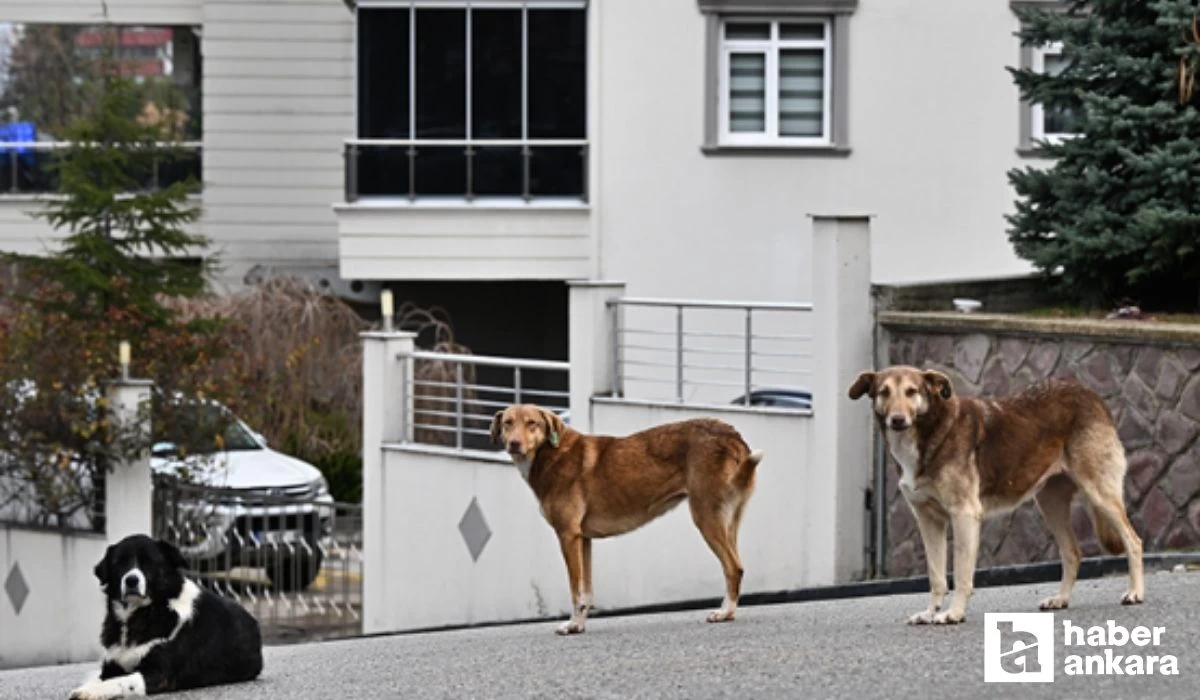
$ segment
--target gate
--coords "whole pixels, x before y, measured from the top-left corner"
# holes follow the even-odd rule
[[[204,588],[237,601],[259,620],[265,643],[281,643],[353,636],[361,633],[363,559],[362,552],[362,506],[342,503],[312,493],[306,486],[293,489],[233,489],[190,484],[168,476],[155,476],[153,508],[153,534],[177,546],[188,563],[189,574]]]

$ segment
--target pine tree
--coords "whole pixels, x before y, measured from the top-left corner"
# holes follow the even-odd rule
[[[63,135],[73,144],[60,153],[55,168],[58,178],[58,193],[38,215],[65,235],[60,248],[42,256],[6,256],[19,264],[22,274],[55,284],[71,296],[71,317],[81,319],[103,315],[111,308],[134,308],[152,322],[167,320],[172,314],[164,302],[166,298],[195,296],[203,291],[216,260],[204,255],[208,240],[188,229],[199,217],[199,208],[188,199],[197,183],[182,180],[160,188],[155,181],[158,169],[185,155],[169,141],[171,125],[140,118],[146,113],[145,92],[130,79],[119,75],[110,52],[101,61],[102,88],[94,110],[68,127]]]
[[[19,28],[14,35],[16,39],[7,62],[8,77],[3,96],[0,100],[0,108],[14,108],[21,120],[34,122],[43,133],[57,134],[84,111],[84,106],[88,101],[88,88],[93,85],[91,71],[93,66],[73,49],[80,27],[72,25],[28,25]]]
[[[1039,74],[1027,69],[1009,69],[1024,98],[1052,109],[1071,109],[1078,136],[1037,146],[1041,154],[1053,160],[1051,167],[1027,166],[1008,172],[1018,198],[1008,233],[1017,254],[1054,279],[1068,297],[1091,306],[1129,299],[1152,308],[1196,308],[1200,303],[1200,109],[1200,96],[1192,89],[1196,70],[1200,65],[1200,30],[1196,0],[1077,0],[1064,12],[1035,9],[1020,10],[1022,44],[1032,47],[1061,41],[1066,68],[1058,75]]]
[[[86,114],[63,133],[72,143],[57,162],[58,194],[39,215],[65,235],[59,247],[42,256],[0,255],[0,261],[15,262],[25,290],[0,299],[12,311],[0,333],[0,387],[30,387],[24,391],[0,391],[0,453],[14,466],[0,485],[0,504],[13,497],[12,484],[28,502],[33,521],[60,526],[82,519],[102,528],[94,496],[109,469],[145,449],[140,437],[110,422],[100,396],[103,380],[118,376],[118,341],[133,342],[133,374],[152,379],[153,435],[177,444],[180,455],[202,454],[179,475],[187,477],[214,464],[210,455],[221,448],[232,414],[213,415],[199,399],[213,400],[233,409],[247,384],[236,362],[236,331],[221,317],[192,318],[171,301],[203,293],[214,259],[206,255],[207,239],[188,230],[200,213],[189,197],[195,183],[183,182],[157,188],[155,170],[182,153],[164,140],[178,135],[169,111],[147,108],[147,90],[119,74],[111,46],[100,61],[98,96]]]

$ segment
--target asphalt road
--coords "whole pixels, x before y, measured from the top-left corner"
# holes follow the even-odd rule
[[[924,594],[743,608],[736,623],[707,625],[701,611],[592,620],[584,636],[555,637],[551,623],[342,641],[268,648],[265,674],[257,682],[179,694],[188,700],[295,700],[303,698],[856,698],[1009,698],[1013,697],[1193,699],[1200,696],[1200,573],[1161,573],[1148,575],[1146,605],[1122,608],[1117,602],[1126,585],[1124,577],[1085,581],[1078,585],[1071,609],[1057,613],[1055,682],[1035,685],[984,684],[983,679],[983,612],[1031,612],[1040,599],[1056,591],[1055,583],[977,590],[964,624],[954,627],[907,627],[907,615],[924,607]],[[1110,619],[1130,629],[1137,625],[1166,627],[1160,646],[1143,652],[1177,657],[1179,676],[1065,676],[1061,629],[1064,618],[1079,626],[1103,625]],[[0,698],[65,698],[91,666],[67,666],[0,672]]]

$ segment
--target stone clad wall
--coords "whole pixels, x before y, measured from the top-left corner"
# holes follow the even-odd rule
[[[1074,377],[1100,394],[1111,408],[1130,463],[1125,483],[1127,510],[1148,551],[1183,550],[1200,548],[1200,375],[1200,328],[1192,340],[1178,327],[1154,334],[1149,326],[1121,325],[1130,331],[1116,334],[1113,324],[1022,321],[991,324],[984,318],[937,314],[883,314],[887,362],[937,369],[949,375],[960,395],[1001,397],[1051,377]],[[984,522],[978,567],[1058,560],[1058,552],[1033,501],[1010,513]],[[924,575],[925,560],[914,518],[898,490],[896,468],[889,458],[887,488],[888,576]],[[1078,496],[1073,511],[1073,524],[1086,557],[1101,553],[1086,511]]]

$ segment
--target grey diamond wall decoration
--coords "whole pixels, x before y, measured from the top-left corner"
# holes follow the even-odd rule
[[[471,556],[476,562],[490,538],[492,533],[478,504],[477,499],[473,497],[459,523],[458,527]]]
[[[18,564],[14,563],[6,579],[4,587],[7,595],[17,615],[19,615],[28,596],[29,592],[28,586]]]

